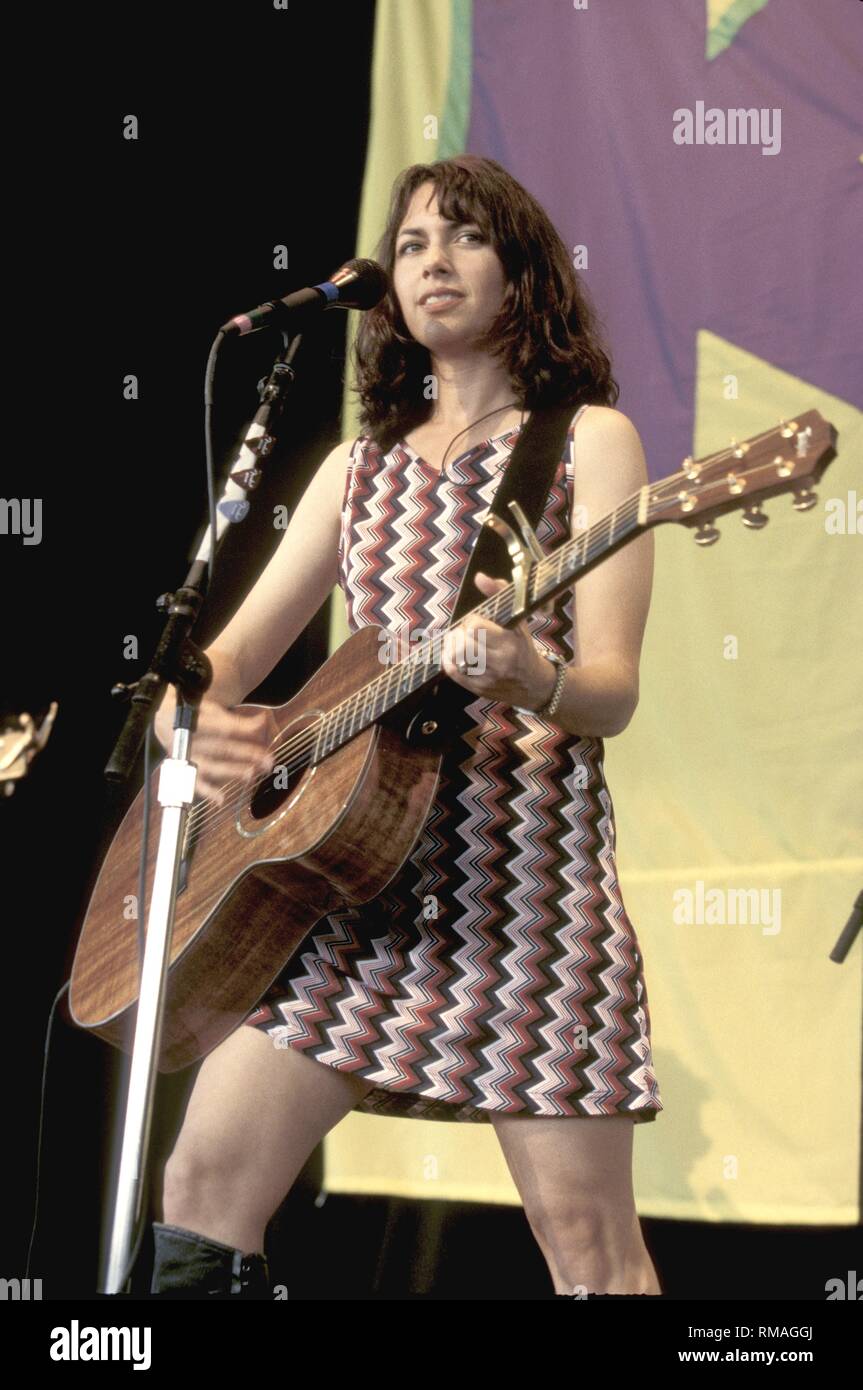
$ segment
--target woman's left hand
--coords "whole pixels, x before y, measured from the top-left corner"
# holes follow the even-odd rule
[[[555,684],[556,667],[540,652],[523,617],[513,628],[504,628],[485,618],[468,615],[445,639],[442,656],[444,673],[470,692],[519,708],[536,710],[549,699]],[[486,597],[506,587],[508,581],[493,578],[478,570],[475,578],[477,587]],[[460,659],[465,669],[461,669],[455,664]]]

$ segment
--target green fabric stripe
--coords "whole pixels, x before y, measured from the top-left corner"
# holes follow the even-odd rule
[[[737,0],[724,12],[713,28],[708,30],[706,38],[706,59],[710,60],[729,47],[739,30],[746,21],[765,6],[769,0]]]
[[[473,0],[451,0],[451,45],[450,66],[445,100],[439,132],[437,159],[446,159],[464,151],[470,116],[470,101],[472,74],[472,18]]]

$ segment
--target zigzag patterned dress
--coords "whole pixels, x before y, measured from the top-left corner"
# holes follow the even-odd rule
[[[438,790],[423,831],[401,869],[377,900],[327,914],[244,1022],[325,1064],[375,1084],[355,1109],[362,1113],[448,1121],[490,1122],[491,1113],[581,1117],[626,1115],[636,1122],[652,1121],[663,1108],[652,1060],[648,1002],[638,941],[621,899],[616,870],[613,806],[604,780],[602,739],[570,735],[534,714],[481,697],[467,704],[465,730],[444,755]],[[367,436],[354,441],[347,473],[339,549],[339,573],[351,632],[374,623],[397,635],[444,628],[452,612],[470,547],[518,436],[518,428],[473,447],[439,472],[401,441],[386,454]],[[573,419],[537,535],[546,553],[570,537],[577,411]],[[553,612],[532,614],[528,625],[536,639],[572,660],[573,593],[559,594]]]

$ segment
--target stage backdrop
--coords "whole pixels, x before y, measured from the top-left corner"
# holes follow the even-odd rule
[[[655,591],[644,649],[640,706],[628,731],[606,743],[623,893],[643,951],[664,1112],[636,1133],[636,1196],[642,1215],[727,1221],[845,1224],[858,1218],[861,1115],[861,946],[842,967],[827,956],[863,882],[861,688],[863,499],[859,279],[863,138],[855,117],[863,74],[860,15],[842,0],[669,0],[649,5],[606,0],[378,0],[371,127],[357,255],[373,255],[394,178],[405,165],[467,151],[496,158],[540,199],[571,249],[607,328],[624,411],[641,431],[653,480],[696,457],[816,406],[839,431],[839,457],[824,477],[814,509],[797,513],[788,496],[767,502],[767,529],[750,533],[735,514],[719,521],[721,540],[706,551],[679,525],[658,528]],[[518,1200],[491,1128],[352,1115],[325,1141],[327,1190],[508,1202]],[[748,142],[727,143],[737,108],[755,112]],[[336,590],[331,646],[346,634],[343,599]],[[346,399],[344,434],[357,435],[356,416]]]

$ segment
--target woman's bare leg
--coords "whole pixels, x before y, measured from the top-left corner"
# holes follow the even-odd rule
[[[319,1142],[374,1086],[317,1061],[292,1048],[275,1048],[270,1038],[259,1029],[242,1024],[204,1059],[197,1076],[177,1142],[166,1165],[159,1219],[234,1246],[246,1253],[263,1251],[265,1228]]]
[[[633,1121],[627,1117],[541,1117],[492,1114],[491,1119],[533,1233],[546,1260],[555,1293],[571,1294],[576,1288],[595,1293],[660,1294],[661,1288],[643,1237],[635,1205],[632,1180]]]

